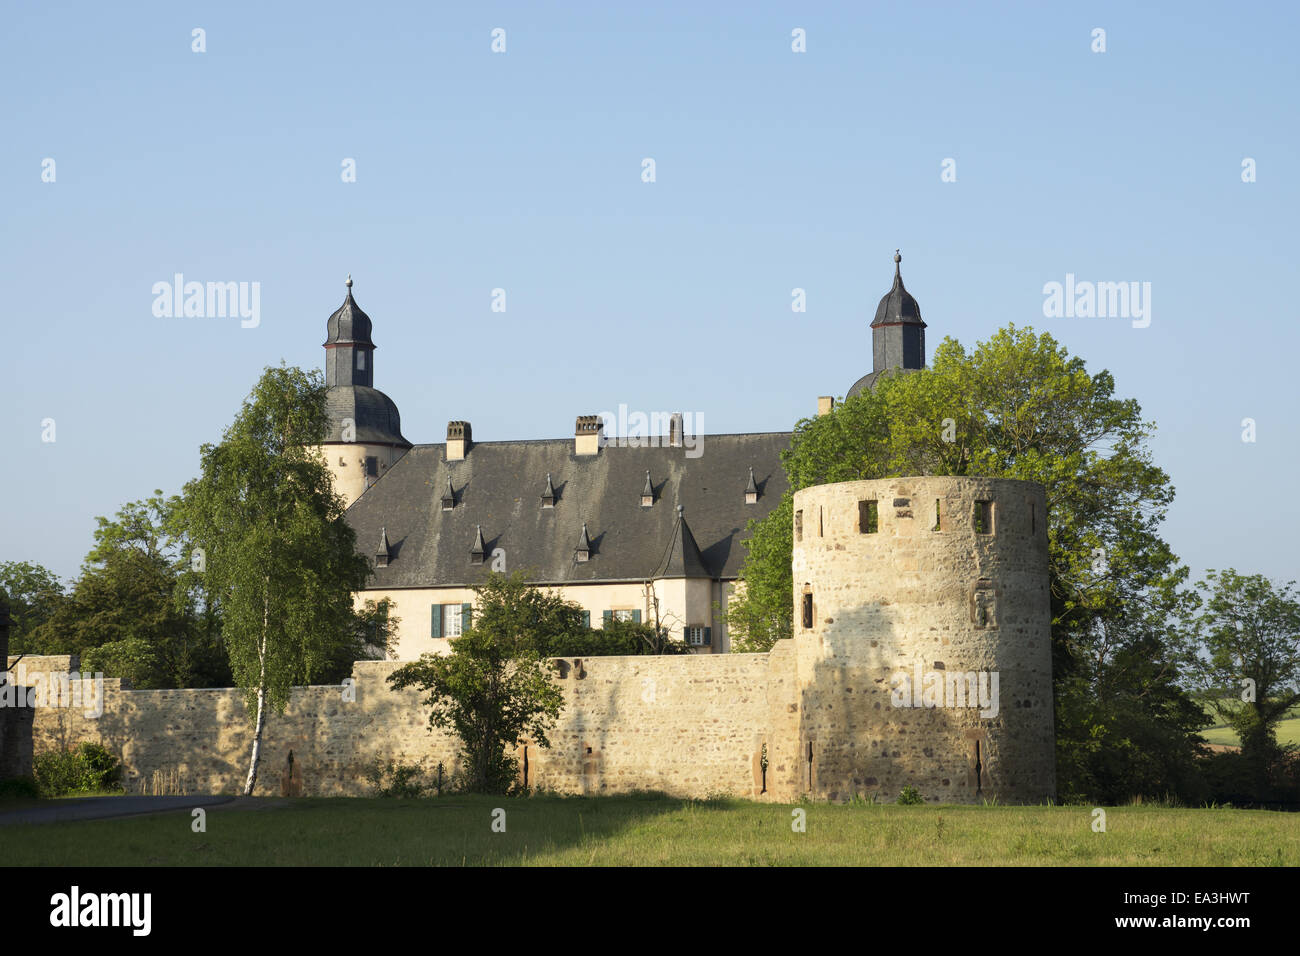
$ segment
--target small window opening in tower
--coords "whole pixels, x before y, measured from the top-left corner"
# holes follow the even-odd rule
[[[802,517],[803,513],[801,509],[795,512],[794,519],[794,526],[795,538],[798,542],[802,540]]]
[[[809,592],[805,592],[802,597],[802,619],[804,629],[810,629],[813,627],[813,595]]]
[[[974,529],[976,533],[993,535],[994,531],[993,501],[976,501],[974,509]]]
[[[937,532],[942,530],[941,500],[936,498],[935,501],[935,522],[932,530]]]
[[[818,532],[819,536],[824,536],[824,517],[823,508],[819,506],[818,527]]]
[[[807,757],[808,771],[807,790],[811,791],[813,787],[813,745],[810,739],[807,744]]]
[[[366,358],[364,350],[357,350],[356,357],[357,360],[356,364],[357,370],[364,371],[366,367]]]
[[[976,739],[975,744],[975,769],[977,794],[981,792],[982,788],[982,759],[980,741]]]
[[[878,501],[874,499],[859,501],[859,533],[877,533],[879,520]]]

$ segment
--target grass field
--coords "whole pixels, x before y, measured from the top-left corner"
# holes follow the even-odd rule
[[[209,809],[204,833],[193,833],[188,812],[111,820],[2,827],[0,836],[7,865],[756,865],[946,865],[1300,866],[1300,816],[1278,812],[1133,806],[1106,809],[1106,833],[1092,832],[1092,808],[853,805],[808,804],[797,807],[735,800],[687,801],[649,795],[589,798],[565,797],[497,798],[457,796],[416,800],[338,799],[275,800],[255,809]],[[806,812],[806,832],[793,832],[794,809]],[[496,808],[505,810],[505,833],[491,829]]]
[[[1228,725],[1220,724],[1201,732],[1201,736],[1205,738],[1210,744],[1233,746],[1240,746],[1240,741],[1236,733]],[[1293,744],[1300,745],[1300,716],[1290,716],[1277,723],[1277,739],[1280,744]]]

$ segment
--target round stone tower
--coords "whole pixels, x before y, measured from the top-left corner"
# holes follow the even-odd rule
[[[1038,483],[989,478],[927,477],[846,482],[812,487],[795,493],[793,558],[798,751],[781,762],[799,775],[794,790],[836,800],[873,795],[891,802],[909,785],[928,801],[1037,803],[1055,796],[1048,550],[1044,489]]]
[[[356,303],[352,294],[352,279],[348,276],[345,302],[327,319],[327,330],[325,376],[328,389],[326,402],[330,425],[322,450],[333,477],[335,489],[348,507],[412,446],[401,434],[399,410],[389,397],[374,387],[374,346],[371,319]]]

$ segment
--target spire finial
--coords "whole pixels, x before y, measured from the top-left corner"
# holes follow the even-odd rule
[[[677,514],[679,518],[682,518],[684,511],[684,506],[679,503],[676,507]]]
[[[345,283],[345,286],[350,290],[353,284],[353,282],[350,273],[347,276]]]

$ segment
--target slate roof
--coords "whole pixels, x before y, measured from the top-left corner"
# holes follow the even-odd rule
[[[343,420],[349,418],[355,423],[355,442],[392,445],[409,449],[412,444],[401,435],[399,413],[395,404],[387,395],[372,387],[361,385],[338,385],[327,389],[326,406],[330,424],[325,441],[329,443],[343,443]]]
[[[352,294],[352,282],[349,275],[346,285],[347,291],[344,303],[327,319],[327,340],[325,345],[340,344],[353,344],[373,346],[372,335],[372,320],[356,303]]]
[[[919,306],[915,299],[904,287],[900,270],[901,256],[895,254],[896,272],[893,284],[890,290],[879,302],[875,318],[871,324],[872,328],[884,325],[905,324],[925,325],[920,313]]]
[[[626,447],[610,443],[595,456],[575,456],[573,438],[472,443],[465,460],[446,462],[444,443],[413,446],[350,506],[346,516],[361,542],[377,541],[385,530],[391,552],[388,567],[374,569],[369,589],[466,586],[480,582],[490,570],[493,550],[504,549],[507,571],[528,570],[534,583],[549,584],[646,580],[669,575],[734,579],[745,557],[741,544],[749,519],[767,516],[788,487],[779,456],[789,444],[789,432],[703,436],[694,459],[681,447]],[[585,522],[591,541],[590,560],[578,563],[574,554]],[[472,564],[470,552],[480,525],[488,558],[482,565]],[[646,469],[651,471],[656,503],[647,509],[640,504]],[[556,496],[554,508],[541,508],[541,494],[549,471]],[[456,507],[444,512],[440,501],[449,477],[456,490]],[[744,504],[750,466],[760,493],[757,504]],[[678,504],[684,507],[684,520],[679,524]]]

